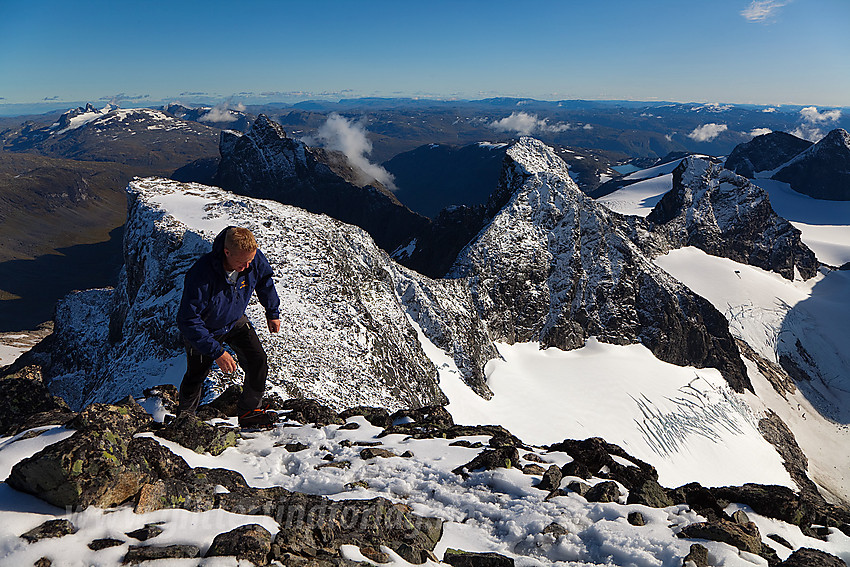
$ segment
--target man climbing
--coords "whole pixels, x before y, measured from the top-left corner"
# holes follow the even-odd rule
[[[242,394],[237,404],[240,427],[268,427],[276,421],[276,414],[260,408],[268,372],[267,356],[252,325],[244,313],[254,290],[265,311],[269,330],[273,333],[280,331],[279,300],[274,284],[272,269],[249,229],[231,226],[219,233],[213,243],[212,251],[199,258],[186,274],[182,298],[177,315],[178,327],[183,337],[187,355],[187,370],[180,385],[178,414],[194,414],[199,403],[203,383],[215,362],[224,373],[234,372],[239,364],[245,373]],[[223,344],[229,345],[236,353],[237,361],[224,349]]]

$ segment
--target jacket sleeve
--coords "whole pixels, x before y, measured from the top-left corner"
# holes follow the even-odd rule
[[[262,252],[258,250],[256,256],[256,267],[258,271],[258,279],[255,289],[259,300],[266,312],[266,319],[271,320],[280,319],[280,301],[275,287],[272,269],[266,258]]]
[[[215,339],[205,325],[201,315],[210,298],[209,284],[200,282],[194,272],[190,270],[185,276],[183,293],[177,316],[178,327],[185,339],[202,354],[216,359],[222,355],[225,351],[221,344]]]

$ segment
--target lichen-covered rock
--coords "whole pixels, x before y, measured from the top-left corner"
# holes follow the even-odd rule
[[[542,478],[540,483],[536,485],[536,488],[543,490],[550,491],[555,490],[559,488],[562,477],[561,469],[556,465],[551,465],[543,474]]]
[[[683,560],[683,567],[688,567],[688,561],[692,562],[695,567],[708,567],[708,549],[699,544],[692,544],[688,554]]]
[[[173,441],[198,453],[208,452],[213,455],[220,455],[226,448],[235,446],[239,436],[235,429],[231,427],[214,426],[207,423],[190,414],[182,414],[156,432],[157,436]]]
[[[28,458],[14,465],[7,481],[11,487],[34,495],[56,506],[86,507],[92,505],[106,508],[132,499],[144,485],[162,476],[170,476],[189,467],[184,461],[151,439],[132,437],[136,431],[150,422],[151,418],[132,400],[120,405],[92,404],[71,422],[78,429],[72,436],[50,445]]]
[[[270,532],[259,524],[247,524],[216,536],[206,554],[207,557],[220,556],[234,556],[240,560],[246,560],[255,565],[267,565],[269,561],[269,555],[271,550],[272,536]]]

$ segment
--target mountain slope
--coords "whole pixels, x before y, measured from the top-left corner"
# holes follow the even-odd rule
[[[814,198],[844,201],[850,200],[850,134],[844,129],[835,129],[817,143],[795,157],[773,175],[773,179],[789,183],[794,190]]]
[[[815,255],[800,239],[800,231],[774,212],[766,192],[743,177],[736,175],[717,164],[703,158],[687,157],[673,170],[673,186],[660,200],[646,219],[650,222],[649,230],[664,237],[671,247],[695,246],[713,255],[724,257],[777,272],[787,279],[794,280],[796,270],[805,280],[815,275],[818,265]]]
[[[551,149],[533,138],[523,138],[508,150],[500,188],[493,195],[510,195],[507,203],[481,232],[461,253],[448,276],[468,279],[479,311],[494,339],[510,343],[533,341],[567,350],[581,347],[590,335],[614,344],[644,343],[659,359],[676,364],[717,367],[736,392],[751,386],[724,317],[700,297],[656,267],[627,236],[629,228],[622,219],[583,194],[569,177],[566,165]]]
[[[774,170],[813,145],[811,141],[805,140],[784,132],[772,132],[754,137],[751,141],[737,145],[729,155],[724,165],[728,169],[740,175],[751,178],[758,172]]]
[[[169,174],[176,169],[196,159],[215,155],[219,130],[199,123],[181,120],[157,110],[115,108],[109,105],[98,111],[90,104],[84,108],[72,109],[62,115],[57,122],[49,125],[27,123],[3,133],[2,148],[7,151],[36,153],[46,156],[79,160],[117,162],[130,166],[144,167],[147,174]]]

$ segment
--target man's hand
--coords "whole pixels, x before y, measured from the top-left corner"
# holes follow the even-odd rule
[[[280,331],[281,323],[279,319],[269,319],[267,320],[269,331],[273,333],[276,333]]]
[[[231,373],[236,371],[237,367],[237,363],[228,352],[224,352],[220,357],[215,360],[221,370],[226,373]]]

